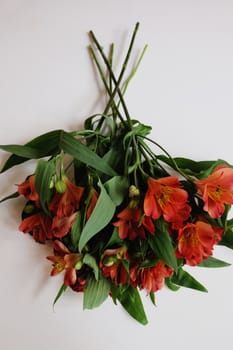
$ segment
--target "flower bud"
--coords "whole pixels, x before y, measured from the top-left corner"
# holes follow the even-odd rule
[[[132,185],[129,187],[129,197],[131,198],[138,197],[140,195],[140,191],[139,190],[136,186]]]
[[[24,207],[23,212],[26,214],[31,214],[35,208],[36,207],[32,204],[28,204]]]
[[[80,270],[82,268],[83,264],[82,260],[79,260],[75,265],[75,269],[78,270]]]
[[[59,193],[64,193],[66,191],[67,187],[64,181],[60,180],[58,180],[55,184],[56,191]]]
[[[115,256],[108,256],[104,258],[103,261],[104,266],[109,267],[111,267],[113,265],[117,262],[117,257]]]

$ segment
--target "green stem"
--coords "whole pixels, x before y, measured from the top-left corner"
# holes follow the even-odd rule
[[[102,81],[106,90],[110,97],[111,105],[108,104],[109,106],[107,109],[106,107],[103,113],[105,115],[107,114],[109,107],[110,107],[113,106],[112,107],[117,113],[121,121],[121,122],[125,124],[125,122],[119,111],[120,110],[116,107],[113,97],[112,99],[113,94],[107,83],[106,79],[101,67],[97,58],[92,47],[90,46],[89,45],[89,49],[91,56],[93,59],[95,63],[99,73]],[[103,120],[102,117],[101,120]],[[101,122],[100,124],[102,124]]]
[[[145,45],[145,47],[143,49],[142,53],[140,55],[138,60],[131,73],[126,80],[125,79],[124,85],[122,89],[122,95],[124,96],[125,93],[127,89],[130,82],[136,73],[142,60],[148,46],[149,45]]]
[[[127,121],[130,128],[131,130],[132,126],[131,119],[126,105],[120,89],[119,87],[122,79],[129,59],[132,49],[137,31],[139,27],[139,23],[136,23],[136,25],[133,34],[126,57],[121,70],[118,81],[116,79],[113,72],[110,64],[109,61],[104,53],[102,48],[99,43],[94,34],[93,31],[90,31],[90,35],[92,39],[97,47],[107,67],[109,73],[115,85],[115,88],[113,92],[109,102],[106,108],[109,108],[111,105],[116,93],[118,93],[122,106],[124,110]]]
[[[173,164],[175,170],[187,180],[191,182],[193,182],[192,178],[191,178],[180,169],[175,161],[169,153],[159,144],[155,141],[145,136],[143,136],[144,140],[145,139],[152,143],[162,150],[167,156],[171,161]],[[143,137],[142,136],[138,135],[139,137]]]

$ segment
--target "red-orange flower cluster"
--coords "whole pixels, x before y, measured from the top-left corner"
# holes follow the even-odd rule
[[[201,180],[197,180],[195,183],[199,191],[202,196],[204,203],[203,209],[213,218],[218,218],[222,215],[225,210],[225,204],[233,205],[233,169],[228,167],[225,165],[221,165],[216,168],[211,175],[206,178]]]
[[[18,186],[18,192],[23,195],[35,205],[31,204],[33,214],[25,217],[19,227],[19,230],[25,233],[32,233],[34,239],[39,242],[44,243],[46,239],[61,238],[67,235],[70,231],[75,219],[76,213],[79,208],[84,190],[84,188],[74,185],[65,177],[65,187],[66,189],[64,193],[55,192],[53,197],[49,205],[49,210],[52,215],[50,216],[46,214],[41,210],[40,205],[39,196],[36,190],[34,174]],[[33,207],[35,211],[34,214]]]
[[[180,227],[183,222],[188,219],[191,209],[187,203],[188,199],[188,193],[183,189],[182,189],[178,178],[174,176],[170,176],[158,179],[149,178],[148,183],[148,188],[145,196],[144,203],[144,211],[147,216],[150,216],[154,219],[159,219],[162,215],[166,222],[172,223],[172,226],[175,228]]]
[[[208,223],[202,221],[198,221],[195,223],[189,223],[179,230],[178,239],[177,253],[177,257],[185,259],[186,264],[193,266],[198,264],[205,259],[212,255],[214,245],[218,243],[222,237],[223,229],[216,227],[212,226]]]

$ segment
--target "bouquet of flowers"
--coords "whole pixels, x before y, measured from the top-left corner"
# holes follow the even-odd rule
[[[83,307],[87,309],[96,308],[110,296],[115,304],[120,303],[132,317],[142,324],[146,324],[147,320],[140,294],[140,290],[145,290],[148,297],[155,303],[155,293],[165,285],[173,291],[186,286],[206,293],[207,289],[185,270],[185,265],[207,267],[221,267],[229,264],[212,256],[215,245],[219,244],[233,249],[233,219],[228,218],[233,200],[233,167],[224,160],[204,161],[196,161],[185,158],[174,158],[161,146],[149,136],[151,127],[131,118],[124,99],[124,94],[139,65],[145,51],[145,47],[129,75],[125,76],[139,24],[137,23],[133,32],[127,53],[118,78],[113,71],[114,45],[111,45],[107,55],[91,30],[90,35],[91,43],[89,47],[91,57],[103,83],[108,99],[105,109],[102,113],[93,115],[86,119],[82,130],[69,132],[62,130],[54,130],[39,136],[23,145],[0,145],[1,150],[12,153],[3,166],[1,173],[30,159],[38,159],[36,170],[19,184],[16,192],[2,200],[24,196],[25,201],[19,230],[26,234],[30,234],[35,241],[43,244],[49,242],[52,247],[51,255],[46,258],[52,263],[51,276],[64,273],[64,281],[55,297],[54,304],[67,288],[83,293]]]

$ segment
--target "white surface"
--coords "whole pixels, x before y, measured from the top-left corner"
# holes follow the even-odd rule
[[[138,72],[130,86],[126,97],[128,106],[133,117],[153,126],[153,136],[175,156],[185,156],[199,160],[221,158],[233,163],[232,145],[233,83],[233,0],[166,0],[122,1],[102,0],[98,1],[42,0],[0,0],[0,143],[23,143],[41,133],[58,128],[69,130],[80,127],[87,116],[98,110],[100,94],[86,48],[89,43],[87,33],[92,28],[105,47],[113,40],[116,44],[118,68],[123,57],[121,49],[125,47],[136,21],[141,23],[135,47],[136,53],[148,42],[149,48]],[[138,350],[142,348],[171,349],[232,349],[233,268],[210,270],[193,268],[192,272],[209,290],[208,295],[183,289],[176,293],[164,290],[157,294],[158,307],[154,308],[145,296],[144,301],[150,324],[143,327],[127,316],[120,306],[115,307],[110,299],[97,310],[82,312],[82,296],[69,292],[59,301],[53,313],[52,301],[60,285],[60,278],[49,278],[50,265],[46,259],[49,249],[32,241],[30,237],[17,231],[20,218],[21,200],[16,200],[1,205],[0,218],[1,225],[0,240],[1,248],[0,263],[0,348],[5,350],[74,349],[131,349]],[[1,175],[0,197],[15,191],[13,184],[21,182],[34,165],[30,164]],[[216,256],[233,263],[233,251],[219,248],[216,252]],[[6,158],[6,153],[0,152],[1,165]]]

